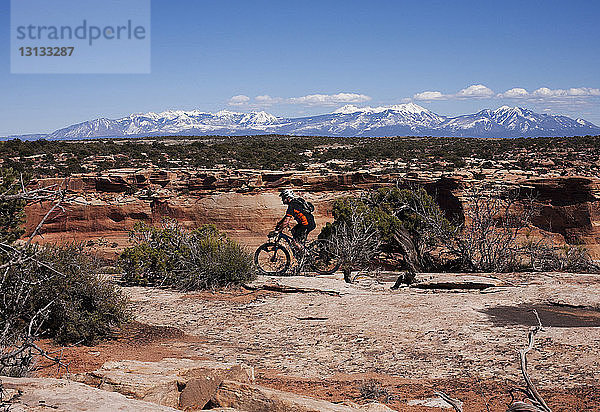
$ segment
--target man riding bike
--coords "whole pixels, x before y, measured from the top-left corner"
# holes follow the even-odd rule
[[[300,246],[305,242],[309,233],[316,228],[315,220],[312,214],[314,207],[311,203],[295,195],[291,189],[285,189],[281,191],[280,195],[282,202],[288,206],[285,216],[278,222],[275,228],[276,231],[280,231],[290,226],[292,218],[296,221],[296,225],[291,230],[296,247],[300,250],[304,249]]]

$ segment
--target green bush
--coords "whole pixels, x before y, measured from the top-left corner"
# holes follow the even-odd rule
[[[398,245],[394,235],[399,231],[408,231],[415,246],[421,251],[430,246],[434,246],[440,241],[431,230],[432,222],[448,231],[452,231],[452,225],[445,217],[436,202],[423,188],[419,187],[412,189],[401,189],[394,187],[386,187],[371,191],[359,198],[343,198],[335,201],[332,212],[334,219],[334,223],[328,223],[323,229],[319,237],[328,238],[335,228],[343,223],[350,224],[352,219],[352,215],[357,213],[364,214],[369,222],[373,223],[378,228],[385,252],[397,252]]]
[[[165,221],[160,228],[155,228],[142,223],[137,223],[131,233],[131,239],[134,245],[124,250],[119,259],[119,264],[123,271],[123,281],[128,284],[173,287],[182,290],[195,290],[222,287],[234,284],[239,284],[253,279],[255,272],[252,261],[252,257],[243,247],[220,232],[212,225],[206,225],[191,231],[184,230],[173,221]]]
[[[60,246],[48,246],[42,249],[38,257],[53,269],[54,273],[44,267],[40,268],[40,272],[48,274],[48,280],[37,285],[34,289],[33,307],[41,307],[47,302],[53,300],[45,327],[49,336],[53,337],[58,343],[68,343],[81,342],[88,345],[96,343],[100,339],[109,336],[113,327],[120,325],[129,319],[126,297],[120,292],[115,284],[99,273],[100,262],[86,253],[81,245],[71,244]]]
[[[11,168],[0,168],[0,242],[6,243],[10,244],[21,237],[25,231],[22,226],[25,215],[24,213],[25,201],[21,199],[7,199],[7,197],[19,193],[21,186],[17,173]]]
[[[71,244],[62,246],[50,246],[40,247],[36,245],[12,249],[21,255],[21,260],[12,260],[0,284],[0,298],[2,305],[0,312],[0,327],[8,326],[13,337],[7,340],[19,340],[21,335],[50,337],[60,344],[73,343],[94,344],[100,339],[109,336],[112,328],[120,325],[128,319],[127,301],[114,284],[97,273],[99,266],[94,258],[84,252],[81,245]],[[26,331],[20,332],[19,328],[26,328],[30,321],[36,317],[36,330],[31,333]]]

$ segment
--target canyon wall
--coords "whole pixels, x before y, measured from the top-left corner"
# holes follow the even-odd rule
[[[300,171],[279,172],[250,170],[111,170],[98,175],[74,175],[67,183],[72,201],[48,220],[43,229],[44,241],[85,241],[101,239],[113,255],[127,245],[128,232],[138,220],[158,225],[163,217],[175,218],[183,225],[191,228],[209,222],[251,247],[260,244],[286,210],[277,194],[282,187],[290,187],[315,204],[316,234],[325,223],[332,220],[331,207],[335,198],[354,194],[369,188],[394,184],[409,185],[416,183],[422,184],[437,200],[448,216],[459,220],[464,219],[463,210],[469,207],[465,193],[469,187],[485,183],[466,174],[450,176],[427,172],[406,174],[371,171],[317,173]],[[600,179],[573,177],[541,177],[513,174],[500,179],[494,178],[494,184],[515,189],[523,199],[533,194],[540,210],[532,222],[537,226],[539,235],[546,235],[571,244],[586,243],[596,255],[600,252]],[[30,234],[50,206],[47,204],[33,204],[26,208],[27,220],[26,231]],[[62,183],[62,179],[41,179],[36,185],[43,186]]]

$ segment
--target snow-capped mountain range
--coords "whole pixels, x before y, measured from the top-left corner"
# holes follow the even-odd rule
[[[558,115],[540,114],[524,108],[503,106],[495,110],[485,109],[476,113],[452,117],[439,115],[413,103],[379,107],[359,107],[347,105],[331,113],[306,117],[292,118],[277,117],[263,111],[244,113],[225,110],[214,113],[199,111],[167,111],[160,113],[133,114],[127,117],[116,119],[99,118],[63,128],[51,133],[35,137],[55,140],[66,139],[80,139],[100,137],[127,137],[169,135],[240,135],[273,134],[325,136],[438,136],[483,137],[515,137],[600,135],[600,127],[582,119],[575,119]]]

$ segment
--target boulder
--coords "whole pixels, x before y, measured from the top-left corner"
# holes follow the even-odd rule
[[[349,406],[336,404],[329,402],[295,394],[262,387],[257,385],[225,380],[227,381],[223,381],[211,399],[210,406],[215,407],[231,407],[240,409],[249,412],[348,412],[362,410]]]
[[[441,398],[428,398],[426,399],[420,399],[408,400],[407,403],[408,406],[421,406],[429,408],[448,409],[453,409],[453,407]]]
[[[177,410],[169,407],[134,399],[130,399],[119,393],[105,391],[88,386],[81,383],[61,379],[43,378],[22,378],[0,377],[5,390],[10,396],[10,411],[14,412],[23,411],[35,411],[80,412],[87,411],[106,412],[125,411],[148,412],[176,412]]]
[[[253,382],[254,378],[253,368],[247,366],[230,363],[221,363],[203,360],[178,359],[166,358],[159,362],[123,361],[106,362],[99,370],[75,376],[77,380],[86,384],[102,389],[121,393],[126,396],[175,408],[186,410],[202,409],[209,401],[222,381],[226,379],[249,383]]]

